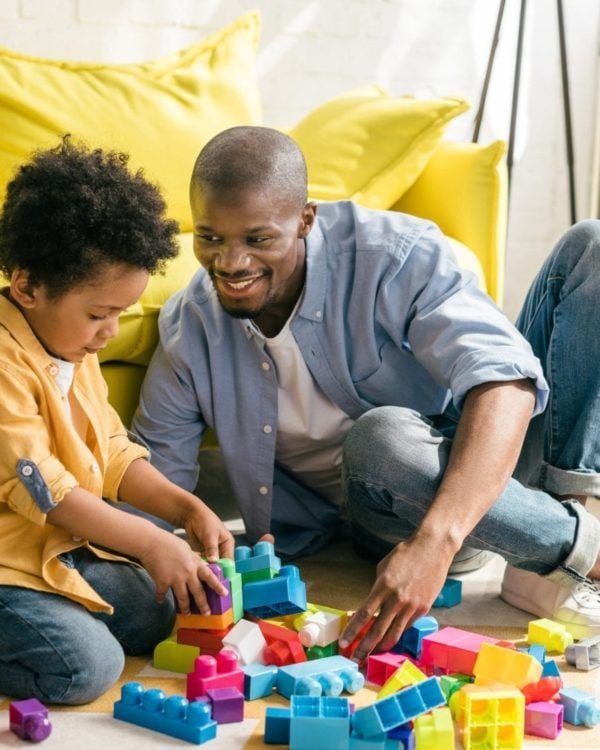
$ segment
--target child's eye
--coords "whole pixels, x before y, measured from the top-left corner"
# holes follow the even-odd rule
[[[105,320],[106,318],[106,316],[98,316],[91,314],[90,313],[89,318],[94,321],[98,321]]]

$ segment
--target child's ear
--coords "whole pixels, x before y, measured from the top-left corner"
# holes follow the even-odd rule
[[[32,286],[30,279],[29,272],[23,269],[18,269],[12,272],[10,287],[10,295],[22,308],[31,308],[35,307],[36,301],[36,287]]]

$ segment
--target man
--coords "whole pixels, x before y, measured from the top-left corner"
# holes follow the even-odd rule
[[[452,565],[482,549],[501,553],[510,564],[504,594],[510,602],[511,581],[517,576],[518,605],[535,613],[548,610],[582,632],[600,632],[600,591],[590,578],[600,578],[600,523],[577,501],[560,502],[548,493],[597,495],[600,481],[596,468],[582,480],[577,466],[554,466],[558,485],[547,484],[547,454],[534,465],[522,457],[521,475],[549,492],[529,489],[512,478],[531,416],[542,413],[549,393],[541,366],[528,343],[476,285],[472,275],[458,268],[441,233],[432,223],[397,213],[369,211],[350,202],[308,203],[306,169],[301,152],[290,138],[269,128],[236,127],[219,134],[204,147],[195,164],[190,189],[196,255],[202,267],[187,287],[164,306],[160,320],[160,343],[149,368],[134,426],[151,447],[157,468],[188,490],[196,485],[198,444],[207,425],[215,429],[230,480],[252,542],[267,532],[275,535],[278,551],[290,555],[311,552],[331,539],[346,513],[357,545],[381,558],[374,587],[342,635],[349,642],[378,610],[379,616],[355,654],[359,659],[375,647],[389,648],[412,620],[428,611]],[[543,357],[550,349],[552,328],[539,319],[550,304],[541,280],[524,314],[523,326]],[[573,257],[580,254],[580,233],[599,234],[598,226],[585,224],[572,235]],[[531,593],[542,586],[540,601]]]

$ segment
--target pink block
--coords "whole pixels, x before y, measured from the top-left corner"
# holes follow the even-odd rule
[[[423,637],[420,661],[426,666],[443,670],[449,673],[456,672],[473,675],[473,668],[482,643],[496,644],[499,640],[489,637],[449,626]]]
[[[205,695],[208,689],[230,687],[237,688],[243,695],[244,687],[244,672],[239,668],[237,657],[233,652],[223,649],[214,656],[206,655],[201,655],[196,658],[194,664],[194,671],[187,674],[186,698],[191,701],[200,696]]]
[[[367,661],[367,669],[366,678],[368,682],[382,686],[401,664],[409,658],[407,655],[390,652],[369,655]]]
[[[525,723],[524,730],[526,734],[552,739],[556,738],[561,731],[563,726],[564,706],[558,703],[542,702],[532,702],[525,706]]]

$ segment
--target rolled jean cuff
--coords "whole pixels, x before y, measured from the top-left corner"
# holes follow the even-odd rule
[[[572,495],[580,495],[600,497],[600,474],[593,472],[584,472],[571,470],[561,469],[544,462],[543,461],[540,471],[540,487],[546,491],[551,493],[565,496]]]
[[[562,503],[572,515],[577,516],[578,522],[575,542],[568,556],[555,570],[548,574],[547,578],[569,588],[573,588],[585,577],[595,564],[600,550],[600,523],[597,518],[586,510],[584,506],[575,501],[567,501]]]

